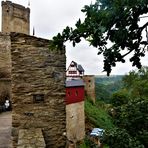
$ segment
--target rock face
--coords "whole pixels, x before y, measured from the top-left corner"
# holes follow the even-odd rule
[[[65,98],[65,70],[66,62],[65,51],[64,49],[59,51],[50,49],[49,48],[51,41],[22,34],[11,33],[11,46],[12,68],[12,105],[13,109],[12,114],[12,124],[13,128],[12,131],[13,141],[13,145],[15,148],[18,140],[18,133],[20,129],[25,129],[38,128],[42,129],[45,140],[46,146],[54,148],[65,147],[65,139],[64,134],[66,131],[66,123]]]
[[[86,75],[82,77],[84,78],[83,79],[85,83],[85,91],[87,96],[95,103],[96,98],[95,91],[95,79],[94,75]]]
[[[2,32],[8,32],[6,33],[14,32],[18,32],[22,33],[29,34],[30,30],[30,9],[18,4],[13,3],[10,1],[2,1]]]

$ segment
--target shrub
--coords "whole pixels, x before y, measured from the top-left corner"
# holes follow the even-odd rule
[[[114,93],[111,98],[111,102],[115,107],[120,106],[124,104],[127,104],[129,99],[128,93],[126,91],[122,90],[119,91]]]

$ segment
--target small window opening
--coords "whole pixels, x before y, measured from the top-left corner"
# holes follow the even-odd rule
[[[40,103],[44,102],[44,94],[34,94],[33,97],[33,102],[36,103]]]

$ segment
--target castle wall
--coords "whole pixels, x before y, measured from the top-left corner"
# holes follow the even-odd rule
[[[4,105],[6,97],[7,99],[11,99],[11,79],[9,78],[2,78],[4,79],[0,79],[0,105]]]
[[[95,91],[95,77],[92,75],[86,75],[82,77],[84,78],[83,79],[85,83],[85,91],[87,96],[95,103],[96,98]]]
[[[74,103],[66,105],[66,128],[67,136],[68,140],[75,142],[79,141],[84,139],[85,135],[85,122],[84,105],[84,101],[81,101],[83,102]]]
[[[2,1],[2,32],[6,32],[8,33],[13,32],[17,32],[27,34],[29,34],[30,30],[30,9],[20,5],[12,3],[11,1]]]
[[[52,50],[48,48],[51,43],[51,41],[22,34],[11,33],[11,43],[12,69],[12,104],[13,108],[12,115],[12,129],[13,143],[15,148],[18,138],[18,133],[19,129],[24,129],[41,128],[44,136],[47,147],[56,148],[65,146],[65,141],[66,123],[65,98],[65,73],[66,63],[65,50]]]
[[[11,57],[10,50],[11,46],[10,37],[8,34],[2,33],[0,31],[0,79],[3,78],[10,78],[11,74]]]

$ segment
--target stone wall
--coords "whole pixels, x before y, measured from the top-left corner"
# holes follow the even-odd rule
[[[66,105],[66,127],[67,139],[70,141],[75,142],[83,140],[85,136],[85,122],[84,105],[84,101],[76,103]]]
[[[0,31],[0,79],[3,78],[10,78],[11,74],[11,57],[10,50],[11,46],[10,37],[8,34],[5,33],[1,33]]]
[[[11,55],[10,53],[11,43],[9,34],[5,33],[1,33],[0,31],[0,105],[3,105],[5,101],[6,98],[9,99],[7,98],[11,99]]]
[[[90,99],[95,103],[96,98],[95,91],[95,77],[92,75],[87,75],[83,76],[83,79],[85,83],[85,91],[88,98],[89,96],[89,100]]]
[[[0,79],[0,105],[4,105],[5,100],[6,98],[11,100],[11,79],[9,78],[2,78],[4,79]]]
[[[23,147],[30,148],[44,148],[46,147],[44,139],[42,132],[43,131],[39,128],[35,128],[37,129],[28,129],[30,130],[24,129],[20,129],[19,131],[18,144],[17,148],[25,148]]]
[[[28,34],[30,33],[30,10],[29,8],[25,8],[25,7],[18,4],[13,3],[10,1],[2,1],[2,28],[2,32],[8,32],[6,33],[14,32],[18,32]]]
[[[56,148],[61,147],[65,147],[65,141],[66,123],[65,98],[65,73],[66,63],[65,50],[56,50],[49,48],[51,41],[22,34],[11,33],[11,46],[12,68],[12,104],[13,108],[12,115],[12,122],[13,130],[12,128],[13,144],[15,148],[18,140],[18,133],[19,129],[41,128],[44,136],[47,147]]]

